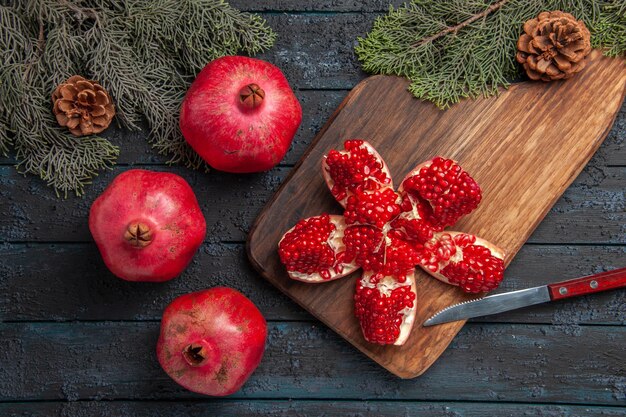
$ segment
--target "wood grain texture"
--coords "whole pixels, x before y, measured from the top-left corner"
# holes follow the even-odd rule
[[[547,287],[552,300],[559,300],[592,294],[598,292],[621,288],[626,288],[626,268],[619,268],[614,270],[608,271],[571,280],[549,284]]]
[[[56,416],[69,417],[180,417],[184,416],[205,417],[327,417],[331,416],[354,417],[388,417],[409,416],[432,417],[483,417],[487,416],[510,417],[530,416],[537,417],[623,417],[625,411],[620,407],[604,407],[561,405],[543,405],[478,403],[466,402],[447,402],[371,401],[366,402],[352,401],[245,400],[228,400],[215,399],[200,401],[196,400],[171,402],[167,401],[72,402],[49,402],[0,404],[0,414],[4,417],[47,417]]]
[[[311,0],[304,1],[296,0],[258,2],[251,6],[247,0],[240,1],[248,4],[246,9],[265,9],[282,12],[265,14],[272,28],[280,34],[273,48],[258,57],[273,63],[281,68],[294,90],[303,108],[303,120],[292,147],[282,163],[290,165],[296,163],[313,135],[317,132],[350,89],[367,76],[360,68],[352,50],[353,43],[343,41],[365,35],[376,17],[376,13],[361,13],[362,9],[386,11],[390,2],[380,1],[333,0],[322,2]],[[141,132],[130,132],[113,126],[103,134],[122,149],[118,160],[120,164],[162,164],[168,159],[156,154],[147,142],[148,128]],[[626,130],[626,120],[616,124],[613,140],[609,137],[603,151],[609,165],[622,164],[626,161],[626,149],[623,145],[623,134]],[[313,9],[324,13],[282,13],[295,7],[300,11]],[[13,164],[12,159],[0,156],[0,164]],[[341,11],[338,15],[326,11]]]
[[[404,2],[401,0],[375,0],[371,1],[353,0],[274,0],[259,2],[250,2],[250,0],[233,0],[228,3],[241,10],[280,12],[287,12],[291,11],[300,12],[353,12],[357,11],[364,12],[387,12],[390,5],[398,7]]]
[[[621,351],[625,335],[613,325],[626,325],[626,291],[619,291],[547,304],[478,319],[484,324],[467,324],[438,363],[421,379],[401,382],[361,355],[264,280],[249,267],[242,243],[256,216],[348,92],[367,75],[360,70],[352,48],[357,36],[365,36],[378,12],[385,13],[389,3],[402,4],[396,0],[269,0],[262,2],[232,0],[232,4],[245,10],[260,11],[279,35],[274,48],[259,56],[281,67],[303,107],[303,121],[292,146],[279,168],[252,178],[235,178],[215,172],[206,174],[164,165],[167,158],[157,155],[147,142],[147,131],[108,130],[106,134],[121,150],[118,167],[97,177],[84,198],[56,199],[53,191],[33,176],[20,176],[14,171],[15,158],[0,156],[0,226],[0,320],[67,321],[63,323],[41,323],[17,332],[0,323],[0,385],[23,385],[20,378],[34,383],[47,395],[25,402],[0,403],[0,416],[61,417],[333,416],[368,417],[380,416],[473,417],[570,417],[623,416],[626,402],[626,376]],[[280,383],[274,385],[269,366],[252,384],[267,384],[266,400],[251,396],[239,399],[193,398],[164,377],[156,367],[152,350],[162,310],[174,296],[215,285],[227,285],[243,290],[271,320],[288,320],[271,326],[283,336],[274,338],[266,359],[280,377]],[[115,175],[133,165],[183,174],[198,194],[211,230],[191,268],[180,278],[160,285],[120,282],[105,269],[86,228],[86,216],[90,203]],[[626,102],[610,133],[584,171],[562,196],[529,240],[512,262],[501,290],[511,290],[622,266],[626,255],[626,224],[624,191],[626,184]],[[27,360],[34,354],[65,372],[41,371]],[[582,362],[571,369],[557,366],[567,354]],[[450,399],[444,402],[412,398],[435,397],[442,392]],[[542,326],[494,323],[538,323]],[[88,363],[84,368],[76,366],[78,360]],[[564,405],[573,400],[581,406]]]
[[[86,223],[90,205],[114,177],[132,167],[117,167],[101,174],[83,198],[72,198],[61,202],[41,180],[33,176],[22,176],[12,167],[0,167],[0,240],[15,242],[93,242]],[[624,194],[624,184],[626,180],[626,167],[605,167],[599,159],[594,158],[594,164],[583,171],[552,208],[551,213],[530,238],[529,242],[547,244],[626,244],[626,198]],[[142,168],[175,173],[183,177],[192,185],[207,223],[208,239],[229,242],[243,242],[254,221],[264,205],[290,173],[289,167],[278,167],[269,172],[252,175],[236,175],[217,172],[204,173],[187,170],[181,167],[150,166]]]
[[[302,107],[303,113],[301,125],[296,134],[289,150],[282,161],[281,165],[293,166],[299,159],[310,143],[312,138],[321,128],[328,118],[349,92],[348,89],[342,90],[298,90],[296,85],[292,82],[297,97]],[[118,165],[165,165],[168,159],[166,156],[160,155],[150,146],[148,137],[149,129],[147,125],[141,125],[143,130],[135,131],[129,131],[113,124],[101,135],[120,148],[120,154],[117,161]],[[14,159],[0,155],[0,165],[14,165]],[[298,76],[285,73],[289,80],[298,80]],[[329,64],[317,62],[321,66]],[[306,42],[312,42],[312,39],[307,39]],[[355,82],[359,81],[358,77]]]
[[[476,234],[504,248],[508,264],[558,198],[579,173],[605,138],[621,106],[626,90],[626,62],[622,59],[608,59],[593,51],[586,71],[569,81],[549,84],[528,82],[515,85],[497,97],[463,102],[442,113],[431,104],[414,100],[406,91],[408,81],[394,77],[371,77],[356,87],[314,141],[311,147],[257,220],[248,240],[250,259],[263,276],[368,356],[393,373],[404,378],[412,378],[425,372],[446,348],[465,322],[458,322],[427,328],[420,326],[423,321],[444,307],[470,298],[458,290],[432,279],[420,272],[416,275],[418,298],[416,324],[407,343],[401,347],[380,347],[365,342],[353,313],[352,299],[355,276],[321,285],[309,285],[290,280],[278,259],[276,247],[281,235],[300,219],[325,212],[338,213],[338,207],[327,190],[319,172],[320,159],[330,149],[340,147],[343,139],[362,138],[371,142],[387,162],[397,183],[417,164],[438,155],[456,159],[477,181],[484,191],[483,203],[476,211],[455,225],[455,229]]]
[[[203,245],[189,267],[179,278],[163,283],[134,283],[117,279],[106,268],[94,243],[50,244],[0,244],[0,295],[0,321],[38,321],[113,320],[117,321],[160,320],[163,309],[177,296],[215,286],[229,286],[237,289],[253,300],[268,320],[313,321],[312,317],[256,273],[247,260],[243,244],[212,242]],[[595,273],[605,269],[614,269],[622,265],[626,256],[626,246],[597,246],[525,245],[507,270],[507,279],[498,291],[508,291]],[[575,326],[582,324],[615,325],[626,324],[626,291],[613,291],[559,303],[541,305],[492,316],[478,318],[472,321],[548,324]]]
[[[468,324],[428,373],[415,380],[400,380],[361,354],[355,354],[354,349],[328,327],[314,323],[286,322],[269,322],[268,327],[268,343],[262,362],[242,389],[227,399],[318,399],[499,402],[586,404],[623,406],[626,399],[626,372],[623,359],[623,342],[626,337],[626,326],[611,326],[609,331],[602,326],[585,326],[581,327],[503,324]],[[159,322],[48,323],[0,323],[0,401],[162,400],[206,399],[175,384],[159,366],[154,352],[159,330]],[[585,349],[580,348],[583,339]],[[568,358],[566,367],[563,358]]]
[[[349,92],[349,88],[338,90],[296,90],[295,93],[303,109],[303,118],[290,149],[279,165],[283,166],[293,166],[300,158],[310,144],[313,137],[322,127],[337,107]],[[130,132],[118,126],[113,125],[102,134],[114,144],[120,147],[120,154],[117,162],[119,166],[132,165],[155,165],[164,166],[169,158],[158,154],[151,147],[148,141],[148,128],[144,125],[144,130]],[[626,104],[624,104],[611,132],[595,156],[598,161],[597,166],[626,166],[626,146],[624,146],[624,138],[626,134]],[[0,155],[0,165],[8,165],[12,166],[16,163],[13,158]],[[288,79],[298,79],[287,73]],[[354,83],[359,81],[361,77],[355,77]],[[313,42],[313,39],[306,39],[305,42]],[[317,62],[321,66],[329,64]],[[47,194],[54,195],[53,190]],[[44,192],[48,189],[44,188]]]

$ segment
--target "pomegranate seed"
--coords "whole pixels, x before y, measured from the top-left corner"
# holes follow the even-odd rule
[[[396,217],[400,212],[400,207],[398,203],[399,198],[395,191],[387,187],[386,189],[367,192],[358,191],[347,199],[347,205],[344,214],[347,224],[367,224],[375,226],[381,229],[392,219]]]
[[[476,293],[490,291],[498,287],[503,278],[504,270],[504,265],[503,260],[493,255],[489,249],[483,246],[475,245],[470,245],[462,248],[463,259],[457,262],[450,262],[447,266],[442,269],[441,274],[445,276],[451,284],[460,286],[465,292],[472,293]]]
[[[343,242],[346,247],[346,260],[354,261],[365,270],[395,277],[402,276],[412,272],[422,257],[422,246],[402,239],[400,234],[392,230],[387,235],[387,240],[380,229],[370,226],[348,226],[344,232]]]
[[[392,221],[392,228],[401,232],[404,239],[423,243],[429,241],[433,237],[435,230],[432,225],[422,218],[412,218],[400,217]]]
[[[504,263],[499,252],[492,252],[491,249],[478,242],[490,245],[485,240],[479,240],[476,236],[464,233],[452,232],[436,234],[434,238],[424,245],[423,256],[420,265],[435,276],[451,284],[460,286],[467,293],[477,293],[496,289],[503,278],[504,270]]]

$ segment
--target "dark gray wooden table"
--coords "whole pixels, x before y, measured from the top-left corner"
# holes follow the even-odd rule
[[[282,67],[302,104],[305,117],[292,148],[282,164],[270,172],[256,175],[206,174],[169,166],[147,146],[143,133],[109,132],[109,136],[122,150],[117,168],[98,176],[84,198],[58,199],[39,179],[17,175],[11,157],[0,160],[0,416],[341,416],[625,416],[626,400],[626,291],[620,290],[470,321],[435,365],[425,375],[414,380],[400,380],[380,368],[275,290],[252,270],[245,256],[244,242],[251,223],[346,93],[364,77],[352,50],[358,36],[365,34],[376,16],[386,11],[388,1],[326,0],[276,0],[253,4],[239,0],[231,2],[239,8],[261,12],[280,36],[274,48],[262,57]],[[117,174],[134,166],[176,172],[188,180],[195,190],[208,223],[208,238],[184,276],[164,284],[133,284],[116,279],[105,269],[87,228],[87,217],[91,202]],[[510,266],[501,290],[510,290],[626,266],[626,223],[624,191],[626,187],[626,106],[607,139],[577,180],[560,199]],[[212,399],[193,394],[174,384],[159,367],[154,352],[162,309],[177,295],[218,285],[234,286],[252,299],[268,319],[269,334],[267,351],[261,366],[241,391],[227,399]]]

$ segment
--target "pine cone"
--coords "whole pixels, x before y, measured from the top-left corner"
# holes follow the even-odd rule
[[[583,22],[570,14],[559,11],[541,12],[536,19],[527,20],[524,25],[524,32],[518,40],[516,60],[521,63],[530,79],[548,81],[569,78],[583,69],[586,64],[585,57],[591,52],[590,33]]]
[[[68,128],[73,135],[82,136],[100,133],[109,126],[115,113],[115,108],[110,96],[103,87],[93,80],[87,80],[80,76],[76,75],[69,78],[66,82],[59,85],[52,94],[53,111],[59,124]]]

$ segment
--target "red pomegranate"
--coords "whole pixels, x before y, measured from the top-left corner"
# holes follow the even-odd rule
[[[190,87],[183,101],[180,116],[180,128],[186,140],[199,155],[213,168],[231,173],[246,173],[266,171],[278,164],[287,151],[300,124],[302,116],[301,107],[282,72],[275,66],[265,61],[241,56],[226,56],[210,62],[199,74]]]
[[[254,304],[247,298],[236,290],[223,287],[183,295],[174,300],[164,311],[161,324],[161,331],[157,346],[157,357],[162,368],[172,379],[185,388],[198,393],[214,396],[225,396],[236,392],[246,381],[257,367],[263,356],[267,331],[265,320]]]
[[[184,179],[175,174],[135,169],[119,174],[91,206],[89,218],[89,227],[106,265],[117,277],[130,281],[166,281],[179,275],[187,266],[204,239],[206,228],[206,223],[192,189]]]
[[[485,240],[469,234],[444,230],[475,209],[482,199],[481,189],[471,176],[453,160],[437,157],[420,165],[410,172],[395,192],[389,170],[382,158],[369,143],[361,140],[345,141],[344,150],[331,150],[322,160],[322,172],[332,194],[345,209],[343,216],[324,214],[302,220],[284,234],[278,245],[279,256],[292,279],[313,283],[318,283],[340,278],[362,268],[363,274],[356,284],[354,310],[366,340],[374,343],[402,345],[407,339],[414,323],[417,299],[414,269],[418,265],[439,280],[459,287],[466,292],[475,293],[492,290],[502,281],[504,269],[504,252]]]

